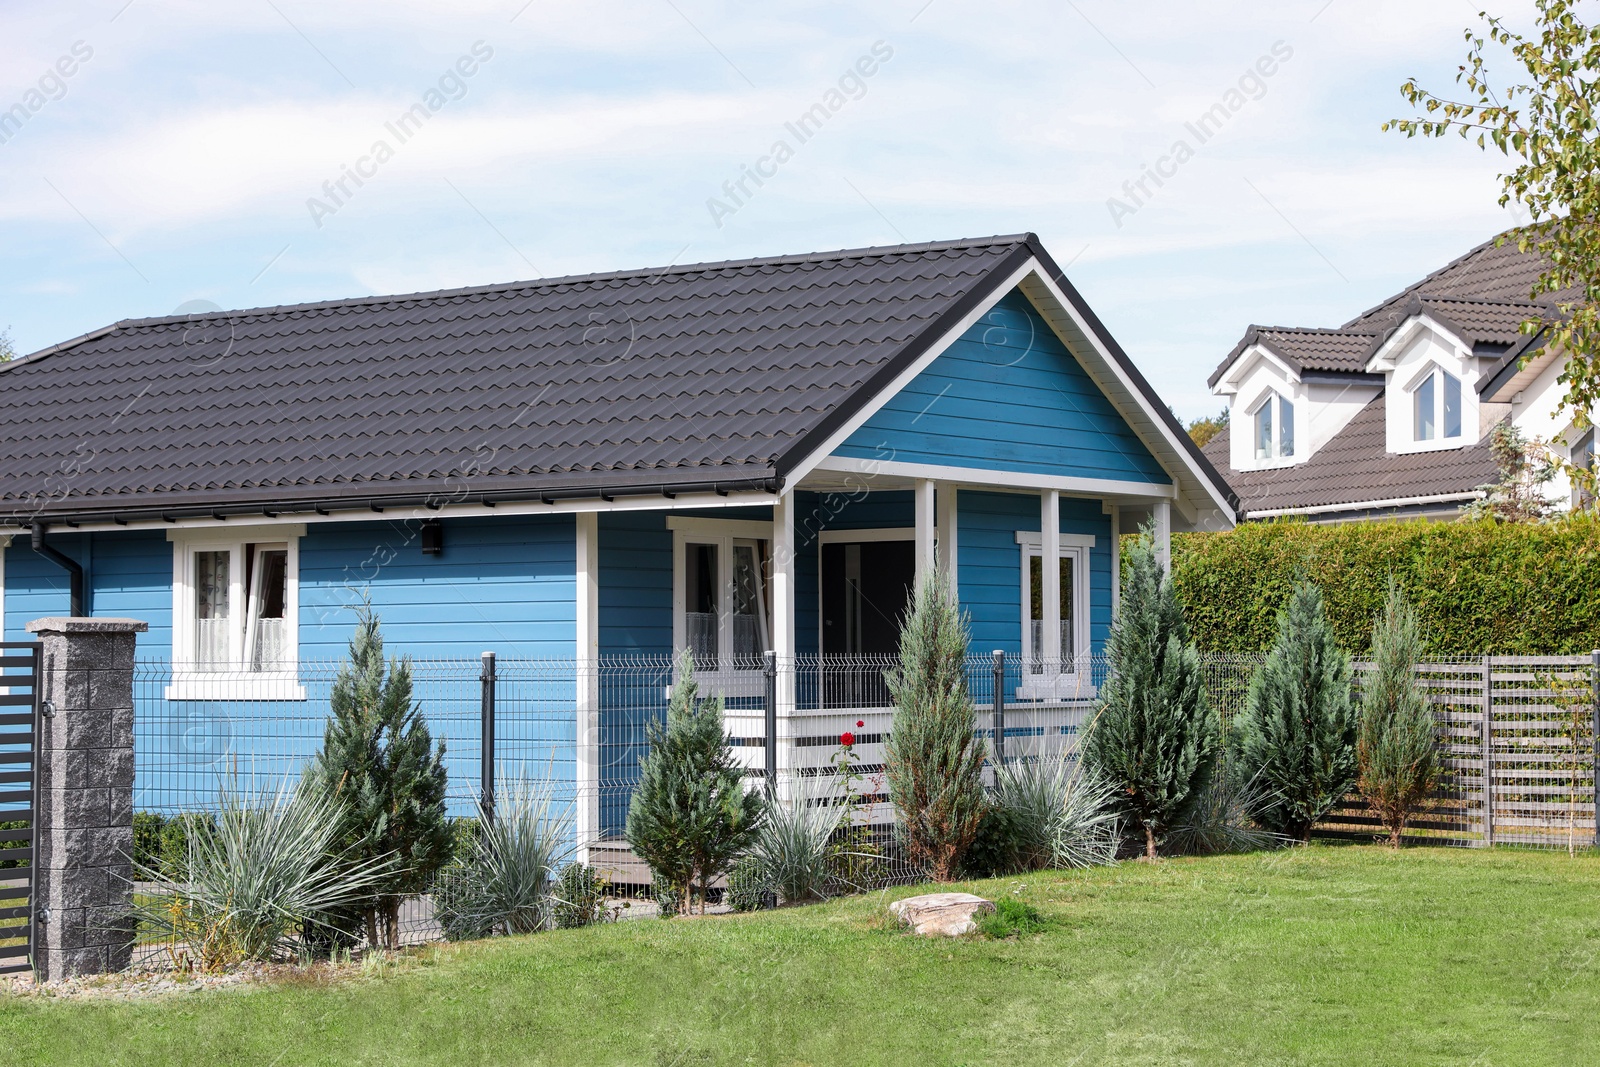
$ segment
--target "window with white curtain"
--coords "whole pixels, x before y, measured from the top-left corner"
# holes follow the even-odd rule
[[[173,698],[203,699],[247,698],[296,699],[304,696],[295,681],[297,662],[297,526],[279,530],[268,527],[250,533],[279,534],[279,539],[218,540],[221,530],[186,531],[174,537]]]
[[[727,695],[760,691],[764,652],[771,647],[769,538],[741,535],[754,532],[764,524],[707,519],[687,521],[675,534],[674,600],[674,645],[692,654],[696,676]]]

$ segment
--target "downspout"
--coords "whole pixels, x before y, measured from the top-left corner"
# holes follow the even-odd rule
[[[84,571],[82,566],[77,562],[44,541],[47,524],[36,522],[31,525],[31,543],[33,550],[49,559],[67,571],[70,579],[70,613],[72,617],[79,618],[84,617]]]

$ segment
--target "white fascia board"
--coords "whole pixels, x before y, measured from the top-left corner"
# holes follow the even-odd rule
[[[773,535],[773,525],[771,521],[740,519],[720,519],[697,516],[687,516],[669,515],[666,520],[667,529],[691,536],[723,536],[759,540],[770,540]]]
[[[971,489],[999,488],[1037,491],[1054,489],[1068,496],[1098,499],[1131,498],[1145,500],[1172,500],[1177,490],[1171,485],[1139,481],[1047,475],[965,467],[849,457],[827,456],[816,465],[815,470],[858,474],[868,479],[876,477],[913,480],[924,479]]]
[[[1132,380],[1059,288],[1038,266],[1036,261],[1031,261],[1036,270],[1023,283],[1024,292],[1039,306],[1040,302],[1029,289],[1037,288],[1055,308],[1039,307],[1042,316],[1123,418],[1139,434],[1134,412],[1152,430],[1181,468],[1224,517],[1237,514],[1221,491],[1198,468],[1184,443],[1179,440],[1172,429],[1141,393]],[[1088,344],[1088,353],[1054,322],[1052,311],[1070,320],[1079,335]],[[1172,464],[1163,461],[1160,453],[1153,449],[1157,461],[1174,481],[1174,490],[1178,489],[1179,480]],[[1184,502],[1181,492],[1175,492],[1173,498],[1186,516],[1199,511]],[[1120,389],[1108,389],[1107,372]],[[1148,433],[1140,433],[1140,438],[1150,445]],[[1086,359],[1085,354],[1091,354],[1096,358]],[[1119,403],[1119,393],[1125,400]]]
[[[1396,498],[1294,508],[1270,509],[1247,512],[1245,518],[1250,519],[1260,519],[1293,516],[1326,514],[1442,503],[1465,502],[1481,498],[1483,492],[1472,491],[1405,498]]]
[[[772,505],[778,499],[773,493],[754,492],[719,494],[679,494],[672,499],[657,495],[621,496],[610,502],[590,498],[557,500],[547,504],[538,501],[501,503],[491,507],[478,504],[446,505],[440,508],[387,506],[379,513],[366,508],[332,511],[326,514],[297,512],[277,517],[245,514],[223,519],[201,516],[180,518],[171,523],[161,519],[132,520],[122,523],[81,523],[73,529],[89,532],[147,529],[164,529],[172,533],[189,530],[218,530],[236,527],[303,526],[337,522],[401,522],[448,518],[575,514],[593,512],[663,511]]]
[[[1371,356],[1362,369],[1367,373],[1385,373],[1394,370],[1393,356],[1424,330],[1434,332],[1455,350],[1458,357],[1464,358],[1471,355],[1471,350],[1454,331],[1446,327],[1424,310],[1408,318],[1395,331]]]
[[[1096,544],[1096,536],[1063,532],[1058,534],[1058,543],[1060,547],[1094,548]],[[1022,546],[1039,549],[1042,543],[1042,532],[1019,530],[1014,532],[1016,543]]]
[[[1258,342],[1247,348],[1229,367],[1212,391],[1214,395],[1235,395],[1242,381],[1258,360],[1268,362],[1275,366],[1289,382],[1296,384],[1300,382],[1300,373],[1264,345]]]
[[[1039,271],[1037,260],[1032,257],[996,288],[990,298],[980,302],[931,345],[885,387],[872,397],[849,419],[823,441],[800,463],[791,470],[786,479],[787,485],[796,486],[812,471],[818,468],[839,447],[885,405],[961,337],[1030,274]]]
[[[249,542],[273,541],[304,537],[306,530],[306,523],[283,521],[262,523],[253,521],[205,527],[167,528],[167,538],[168,542],[185,542],[221,539],[226,541]]]

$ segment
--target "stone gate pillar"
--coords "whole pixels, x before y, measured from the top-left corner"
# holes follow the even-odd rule
[[[148,630],[145,622],[122,618],[57,618],[36,619],[26,627],[42,641],[40,692],[44,711],[38,742],[35,853],[36,967],[44,980],[124,969],[131,960],[132,936],[126,918],[132,902],[133,792],[133,675],[136,634]]]

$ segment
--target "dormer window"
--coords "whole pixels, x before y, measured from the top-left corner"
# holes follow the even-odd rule
[[[1462,437],[1462,389],[1460,379],[1435,365],[1412,387],[1413,439],[1420,442]]]
[[[1294,405],[1287,399],[1270,391],[1253,414],[1254,442],[1254,452],[1256,460],[1267,460],[1292,457],[1294,453]]]

